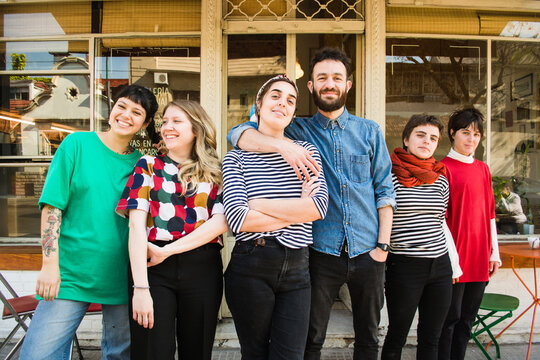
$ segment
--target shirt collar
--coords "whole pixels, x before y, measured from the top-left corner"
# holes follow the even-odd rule
[[[318,121],[325,131],[329,126],[332,130],[335,126],[339,126],[342,130],[344,130],[348,121],[349,115],[349,114],[346,108],[345,107],[343,112],[339,117],[334,120],[328,118],[323,115],[319,112],[318,112],[314,115],[314,119]]]
[[[448,157],[461,162],[470,164],[474,162],[474,154],[472,154],[469,156],[463,155],[459,153],[452,148],[451,147],[449,154],[447,155]]]

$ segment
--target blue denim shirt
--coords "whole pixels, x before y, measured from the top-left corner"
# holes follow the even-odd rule
[[[351,115],[345,108],[342,115],[335,120],[330,120],[318,112],[311,118],[295,118],[285,130],[287,136],[294,139],[307,141],[313,144],[319,149],[327,183],[329,196],[328,209],[326,217],[313,223],[313,248],[318,251],[339,256],[347,238],[349,256],[353,257],[374,249],[377,242],[378,232],[378,208],[389,206],[396,207],[395,195],[391,178],[391,163],[382,132],[376,122]],[[257,124],[249,121],[233,128],[227,136],[228,141],[235,147],[242,133],[249,128],[257,128]]]

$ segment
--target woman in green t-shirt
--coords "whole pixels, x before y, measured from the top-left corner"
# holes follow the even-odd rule
[[[79,132],[69,135],[61,144],[52,161],[39,203],[42,212],[41,223],[41,236],[43,259],[42,267],[37,279],[36,292],[42,299],[37,308],[21,350],[20,359],[46,359],[69,358],[71,345],[75,332],[91,303],[102,303],[103,319],[102,353],[104,359],[128,359],[130,346],[128,311],[128,221],[115,215],[115,205],[122,192],[124,185],[141,154],[130,146],[131,139],[141,128],[147,128],[150,136],[155,137],[153,118],[158,106],[155,96],[147,89],[133,84],[123,89],[113,107],[109,117],[110,130],[103,132]]]

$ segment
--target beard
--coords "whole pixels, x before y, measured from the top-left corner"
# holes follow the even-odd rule
[[[330,112],[335,111],[341,108],[345,105],[348,93],[347,91],[341,92],[336,89],[338,93],[338,97],[334,100],[323,100],[319,94],[323,91],[317,92],[314,88],[312,94],[315,105],[321,110],[325,112]]]

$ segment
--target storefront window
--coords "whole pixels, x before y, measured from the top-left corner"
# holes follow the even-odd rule
[[[40,231],[40,213],[37,204],[42,191],[48,166],[34,166],[30,164],[27,166],[22,166],[12,167],[0,164],[0,238],[34,238],[39,237]]]
[[[4,156],[53,156],[63,138],[73,131],[90,131],[90,71],[88,61],[88,41],[48,41],[44,42],[5,42],[0,44],[1,71],[10,71],[10,73],[0,75],[1,96],[0,105],[0,158]],[[28,71],[40,71],[40,74],[33,74]]]
[[[492,86],[491,151],[490,165],[494,181],[494,188],[499,232],[504,234],[533,233],[535,224],[537,232],[540,225],[540,82],[540,49],[536,43],[505,41],[492,41]]]
[[[487,45],[486,41],[467,40],[425,39],[408,38],[404,39],[388,39],[386,53],[386,140],[389,151],[402,145],[401,136],[403,128],[411,115],[424,113],[440,117],[446,124],[450,113],[457,108],[466,105],[474,105],[483,112],[486,112],[487,67],[486,52]],[[435,154],[436,159],[441,159],[449,152],[450,142],[446,134],[442,134],[442,139]],[[479,159],[486,159],[485,136],[474,155]]]
[[[91,129],[90,116],[90,76],[88,46],[88,41],[69,41],[0,42],[0,84],[1,88],[0,113],[0,238],[32,238],[39,237],[40,225],[40,216],[37,202],[41,194],[49,162],[64,138],[71,133],[78,131],[87,131]]]
[[[228,40],[228,51],[227,118],[227,132],[233,127],[248,120],[258,91],[264,82],[274,75],[286,73],[286,35],[231,35]],[[231,149],[230,143],[227,149]]]

